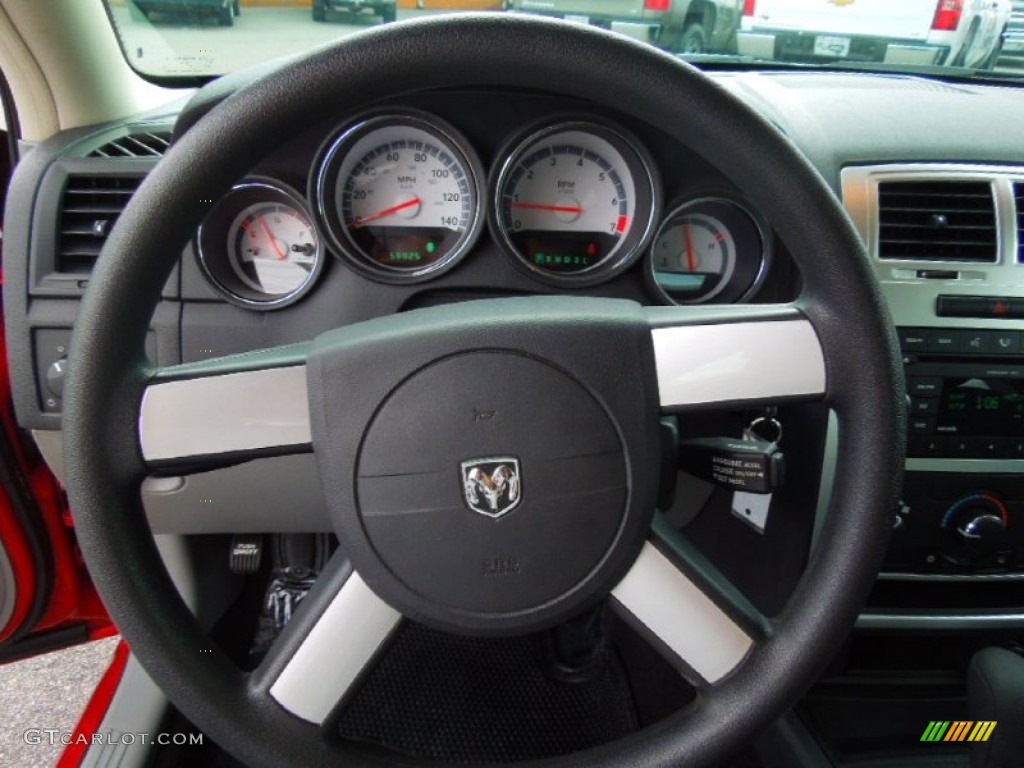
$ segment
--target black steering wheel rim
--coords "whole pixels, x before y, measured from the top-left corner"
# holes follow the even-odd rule
[[[139,400],[150,372],[142,355],[148,320],[183,244],[208,209],[253,163],[302,129],[384,98],[442,86],[540,88],[628,111],[688,145],[728,176],[758,206],[793,252],[806,286],[798,304],[822,342],[827,370],[826,402],[839,414],[839,463],[828,518],[806,573],[766,642],[696,706],[620,742],[554,761],[551,765],[702,765],[714,762],[781,713],[811,683],[849,630],[877,572],[886,545],[889,511],[897,499],[903,455],[904,415],[902,373],[894,333],[862,246],[828,186],[781,133],[703,74],[666,54],[607,33],[541,19],[469,13],[456,19],[428,19],[376,28],[296,60],[228,98],[183,135],[139,189],[108,240],[80,312],[73,343],[64,422],[67,486],[86,562],[118,626],[142,663],[181,711],[226,748],[254,765],[331,765],[344,755],[347,766],[396,764],[310,734],[316,728],[296,720],[253,691],[251,681],[218,652],[199,653],[209,645],[160,563],[138,494],[145,473],[137,435]]]

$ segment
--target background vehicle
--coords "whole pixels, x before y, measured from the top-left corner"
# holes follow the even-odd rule
[[[356,14],[366,10],[373,14],[380,16],[382,22],[386,23],[395,21],[397,4],[396,0],[342,0],[312,0],[312,17],[314,21],[326,21],[329,13],[338,12]]]
[[[503,9],[504,0],[398,0],[398,7],[402,9],[413,10],[435,11],[439,12],[448,11],[498,11]]]
[[[1024,57],[1024,2],[1020,0],[1013,0],[1012,14],[1006,29],[1001,53],[1002,57],[1017,59]]]
[[[241,0],[128,0],[129,6],[135,15],[144,18],[149,18],[153,13],[173,15],[179,19],[212,19],[223,26],[231,26],[234,22],[234,17],[240,15]]]
[[[862,0],[746,0],[737,44],[740,53],[764,59],[819,61],[839,60],[909,64],[949,64],[956,66],[991,68],[998,58],[1004,30],[1011,14],[1008,0]]]
[[[671,51],[694,54],[709,51],[735,51],[735,33],[739,23],[741,0],[614,0],[508,0],[508,10],[553,16],[573,21],[605,27]]]

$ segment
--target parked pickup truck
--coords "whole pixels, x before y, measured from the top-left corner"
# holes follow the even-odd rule
[[[1010,0],[745,0],[740,30],[737,39],[739,53],[763,59],[806,61],[846,60],[918,65],[944,65],[991,69],[999,57],[1004,33],[1010,18]]]
[[[396,0],[312,0],[312,17],[314,21],[322,22],[328,20],[328,14],[336,11],[348,14],[358,14],[365,10],[380,17],[383,24],[396,21],[397,9]]]
[[[231,26],[234,22],[234,17],[240,15],[240,0],[130,0],[129,7],[131,17],[135,20],[149,19],[150,15],[154,13],[172,14],[189,22],[201,18],[211,19],[223,26]]]
[[[674,52],[694,54],[708,51],[735,53],[735,35],[738,27],[743,0],[507,0],[507,10],[552,16],[611,29]]]
[[[1024,57],[1024,0],[1014,0],[1012,4],[1012,15],[1004,36],[1002,52],[1002,57],[1015,58]]]

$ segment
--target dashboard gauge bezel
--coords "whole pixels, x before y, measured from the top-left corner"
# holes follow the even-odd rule
[[[394,284],[413,284],[430,280],[454,268],[476,244],[483,227],[486,189],[484,167],[474,147],[454,126],[436,115],[416,109],[387,109],[363,114],[333,131],[317,152],[309,191],[317,224],[334,254],[354,271],[364,277],[380,282]],[[405,124],[429,133],[455,153],[465,172],[475,198],[467,227],[457,242],[445,256],[434,263],[418,268],[392,267],[377,262],[354,242],[340,214],[340,201],[336,193],[340,174],[352,150],[361,139],[382,128]]]
[[[614,121],[593,114],[571,113],[546,119],[514,134],[503,146],[493,167],[488,186],[490,202],[488,209],[488,226],[495,241],[516,266],[538,281],[554,287],[587,287],[607,281],[629,268],[645,253],[660,216],[662,205],[661,179],[651,153],[637,136]],[[612,145],[625,162],[633,182],[635,199],[632,221],[622,243],[610,254],[597,263],[579,271],[562,273],[550,271],[533,263],[519,251],[503,225],[502,194],[509,177],[518,163],[535,145],[553,135],[570,131],[590,133]]]
[[[689,306],[704,304],[719,304],[742,303],[752,298],[764,284],[774,260],[775,250],[775,240],[773,231],[759,211],[743,196],[729,192],[714,190],[686,196],[673,203],[659,223],[644,255],[644,268],[645,278],[651,291],[666,305]],[[750,284],[732,286],[726,285],[693,301],[680,301],[670,295],[655,277],[654,258],[654,249],[664,230],[675,219],[685,213],[702,213],[693,209],[710,205],[727,205],[746,217],[752,224],[759,243],[757,251],[758,264]],[[737,246],[736,260],[741,258],[740,250]]]
[[[263,311],[280,309],[292,305],[309,293],[318,281],[323,271],[325,262],[324,242],[309,205],[304,197],[295,189],[281,181],[264,177],[248,177],[231,188],[214,206],[196,231],[195,240],[196,259],[203,274],[211,286],[230,303],[247,309]],[[310,230],[317,240],[314,265],[305,281],[293,291],[282,295],[262,294],[243,284],[231,263],[232,256],[226,246],[230,228],[242,211],[259,203],[287,205],[300,212],[309,222]]]

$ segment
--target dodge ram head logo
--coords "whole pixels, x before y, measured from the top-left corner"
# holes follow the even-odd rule
[[[461,477],[467,506],[470,510],[495,519],[500,518],[514,509],[520,504],[522,488],[519,460],[513,457],[492,457],[468,460],[461,463]]]

